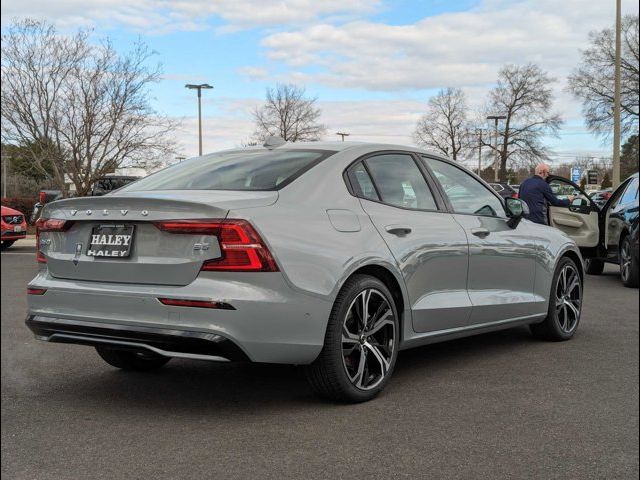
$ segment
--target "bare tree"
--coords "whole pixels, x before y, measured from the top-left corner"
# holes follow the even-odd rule
[[[413,136],[416,143],[432,148],[457,161],[460,154],[469,148],[470,135],[467,117],[468,109],[465,94],[460,88],[449,88],[442,89],[434,96],[429,99],[426,112],[418,121]]]
[[[554,80],[534,63],[523,66],[513,65],[506,65],[499,72],[497,84],[489,94],[489,101],[486,107],[486,113],[505,116],[496,144],[483,139],[483,146],[487,146],[499,155],[499,177],[503,182],[506,178],[508,161],[521,165],[548,158],[550,152],[543,142],[543,137],[547,135],[556,135],[562,123],[559,115],[552,112],[553,94],[550,85]]]
[[[278,136],[289,142],[304,141],[318,141],[326,131],[326,127],[319,122],[321,110],[315,106],[317,98],[310,98],[305,96],[305,89],[291,84],[279,84],[274,88],[268,88],[266,92],[266,101],[264,105],[255,109],[254,117],[256,125],[255,138],[261,141],[270,136]]]
[[[152,54],[142,43],[137,43],[129,54],[119,55],[108,41],[96,45],[89,43],[89,31],[81,30],[71,36],[59,35],[54,27],[44,22],[27,19],[15,22],[2,34],[2,139],[4,143],[26,147],[35,169],[52,178],[62,191],[66,191],[65,178],[70,179],[80,196],[88,193],[96,179],[121,166],[152,166],[158,159],[174,154],[174,143],[169,134],[177,126],[157,113],[149,105],[149,85],[160,80],[160,67],[150,68],[146,65]],[[39,147],[29,149],[30,144]]]
[[[614,95],[615,33],[614,28],[607,28],[597,32],[591,32],[589,36],[590,46],[582,52],[581,62],[568,79],[570,91],[581,101],[587,127],[593,132],[608,139],[613,127],[613,118],[612,111]],[[624,16],[622,24],[621,87],[621,125],[623,134],[631,134],[638,131],[640,105],[640,74],[639,21],[638,15]]]

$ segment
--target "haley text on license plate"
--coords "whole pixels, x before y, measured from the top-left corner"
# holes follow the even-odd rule
[[[133,240],[134,230],[134,225],[120,225],[102,225],[93,227],[89,241],[89,245],[87,251],[87,256],[117,258],[129,257],[131,248]]]

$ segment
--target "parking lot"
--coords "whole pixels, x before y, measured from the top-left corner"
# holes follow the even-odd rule
[[[401,352],[392,382],[378,399],[365,404],[343,405],[324,402],[311,395],[301,368],[275,365],[221,364],[173,359],[163,370],[152,373],[124,373],[107,366],[90,347],[41,343],[23,326],[26,308],[25,287],[37,268],[32,247],[17,245],[2,255],[2,477],[9,479],[219,478],[224,479],[339,478],[488,478],[630,479],[638,477],[638,290],[622,287],[615,267],[608,266],[604,276],[585,279],[585,303],[580,327],[574,339],[563,344],[535,341],[524,327]]]

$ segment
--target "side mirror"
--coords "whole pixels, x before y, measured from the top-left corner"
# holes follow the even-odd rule
[[[581,207],[589,205],[588,204],[588,202],[583,198],[574,198],[574,199],[571,204],[571,206],[577,207]]]
[[[514,198],[505,198],[505,205],[507,213],[509,219],[507,223],[510,228],[516,228],[522,219],[523,218],[529,215],[529,209],[527,204],[523,200]]]

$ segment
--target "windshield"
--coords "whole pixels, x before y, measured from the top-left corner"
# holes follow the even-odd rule
[[[176,190],[278,190],[324,159],[336,152],[320,150],[245,150],[241,151],[225,152],[194,158],[167,168],[125,187],[121,191]]]

